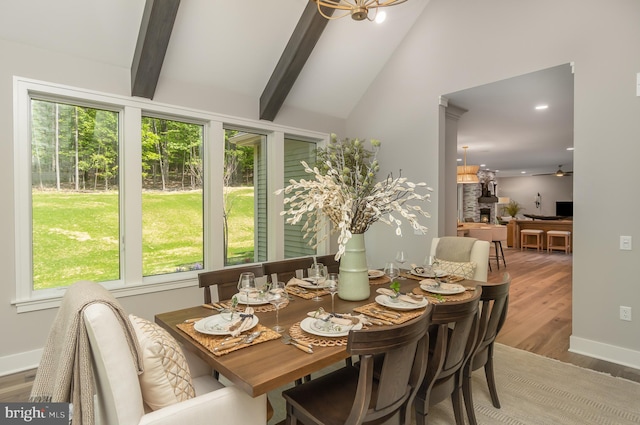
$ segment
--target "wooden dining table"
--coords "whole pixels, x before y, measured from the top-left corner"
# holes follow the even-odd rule
[[[331,346],[314,346],[312,355],[290,345],[284,344],[282,338],[268,341],[253,345],[219,356],[214,354],[177,326],[187,320],[206,317],[219,312],[201,306],[189,308],[155,315],[155,322],[165,329],[181,343],[185,349],[194,353],[222,375],[253,397],[259,396],[277,388],[295,381],[345,359],[349,356],[346,350],[346,344]],[[331,312],[331,295],[325,295],[320,302],[304,299],[293,295],[288,305],[279,311],[279,323],[287,329],[307,317],[307,313],[322,307],[327,311]],[[375,301],[377,287],[389,287],[388,281],[383,285],[371,285],[371,294],[368,299],[360,301],[347,301],[335,296],[335,312],[340,313],[352,313],[355,308]],[[276,311],[256,313],[260,324],[270,328],[274,326],[276,321]],[[408,292],[419,286],[419,280],[401,279],[401,291]],[[467,281],[459,282],[467,287],[473,287],[484,282]]]

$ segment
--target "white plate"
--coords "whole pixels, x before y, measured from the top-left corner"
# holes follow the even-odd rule
[[[300,326],[302,330],[309,333],[320,336],[331,337],[338,337],[347,336],[350,330],[357,330],[362,328],[362,322],[354,325],[342,325],[332,324],[332,329],[328,331],[323,330],[317,327],[316,322],[319,319],[308,317],[301,321]]]
[[[375,299],[376,302],[381,305],[392,309],[401,310],[412,310],[422,308],[428,305],[428,301],[425,297],[419,304],[416,304],[400,300],[396,301],[392,301],[388,295],[378,295]]]
[[[378,278],[384,276],[384,271],[380,270],[368,270],[368,275],[370,279],[373,279]]]
[[[419,273],[412,269],[410,272],[413,275],[421,277],[428,277],[426,278],[432,277],[430,278],[437,277],[442,277],[447,276],[448,273],[442,270],[436,270],[435,275],[436,273],[436,276],[430,271],[425,271],[421,273]]]
[[[326,280],[322,282],[317,285],[312,282],[309,278],[304,278],[303,277],[302,282],[298,283],[298,286],[308,289],[322,289],[327,287]]]
[[[428,292],[438,294],[445,295],[449,295],[461,293],[465,292],[465,287],[459,284],[451,283],[442,283],[439,287],[434,285],[433,281],[426,282],[421,280],[420,285],[421,289]]]
[[[247,299],[245,295],[241,293],[238,293],[234,296],[236,296],[239,304],[252,305],[259,305],[268,304],[270,298],[269,294],[265,294],[264,298],[260,299],[256,297],[250,297]]]
[[[200,320],[194,323],[194,329],[199,332],[206,334],[215,335],[230,335],[231,333],[228,329],[232,322],[223,318],[221,315],[214,315]],[[257,316],[253,314],[253,318],[250,327],[244,330],[250,329],[254,327],[258,324],[259,320]]]

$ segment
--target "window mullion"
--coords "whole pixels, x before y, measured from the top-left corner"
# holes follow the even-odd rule
[[[222,122],[211,121],[205,126],[204,135],[204,151],[203,155],[205,183],[204,188],[204,233],[205,237],[204,244],[205,267],[210,270],[224,268],[224,246],[220,237],[222,231],[223,215],[223,181],[222,177],[224,173],[224,148],[225,134]]]

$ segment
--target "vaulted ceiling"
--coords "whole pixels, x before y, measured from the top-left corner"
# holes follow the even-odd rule
[[[318,18],[309,0],[107,0],[4,0],[0,9],[0,38],[131,70],[132,94],[151,98],[156,90],[175,81],[185,81],[195,85],[223,88],[225,92],[255,99],[263,119],[274,120],[281,105],[346,119],[427,5],[430,0],[412,0],[387,9],[387,20],[381,24],[367,21],[357,22],[347,17],[327,22]],[[461,122],[461,137],[478,153],[484,151],[490,158],[500,158],[508,167],[500,165],[500,169],[529,167],[521,161],[532,156],[523,153],[522,146],[527,145],[549,152],[536,169],[551,172],[567,161],[549,150],[551,146],[567,143],[565,124],[562,138],[544,137],[517,139],[517,135],[532,133],[542,128],[540,123],[522,116],[508,119],[510,125],[505,125],[507,111],[515,111],[504,97],[501,108],[478,108],[490,102],[482,93],[462,91],[450,94],[453,101],[470,110]],[[502,134],[492,139],[501,146],[488,147],[479,141],[480,134],[488,134],[493,121],[493,134]],[[495,161],[486,161],[490,167],[497,168]]]

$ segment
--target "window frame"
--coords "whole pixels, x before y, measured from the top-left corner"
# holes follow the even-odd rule
[[[229,127],[266,134],[267,176],[267,259],[284,258],[284,217],[279,214],[284,208],[283,203],[284,195],[274,195],[284,179],[284,137],[313,142],[321,146],[328,142],[328,134],[248,119],[234,117],[183,107],[164,104],[145,99],[117,95],[14,76],[13,86],[14,164],[15,263],[16,285],[15,299],[11,301],[19,313],[58,307],[66,287],[41,290],[33,290],[32,285],[32,239],[31,168],[18,165],[31,163],[30,104],[32,98],[111,110],[119,113],[119,133],[120,177],[119,198],[120,220],[120,279],[103,283],[116,297],[145,294],[199,285],[196,276],[202,271],[189,271],[144,277],[142,271],[142,224],[141,137],[141,121],[143,115],[179,120],[203,126],[202,156],[205,182],[203,189],[204,215],[204,254],[205,270],[223,269],[224,255],[218,236],[221,230],[222,214],[220,210],[223,194],[222,181],[224,146],[224,129]],[[319,255],[328,252],[329,240],[317,247]]]

